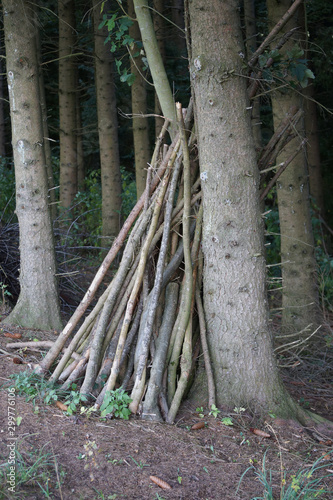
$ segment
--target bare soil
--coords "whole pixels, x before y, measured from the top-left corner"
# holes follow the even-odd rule
[[[149,423],[132,416],[129,421],[65,416],[57,407],[25,401],[24,397],[15,396],[15,417],[23,417],[20,425],[15,427],[16,448],[27,464],[34,465],[39,455],[49,455],[48,471],[37,481],[29,481],[17,487],[15,494],[9,493],[7,484],[0,484],[0,498],[37,499],[113,499],[144,500],[163,499],[250,500],[257,497],[263,497],[264,489],[257,475],[264,468],[271,477],[274,498],[279,498],[284,476],[287,485],[292,483],[292,476],[303,470],[308,473],[318,458],[323,467],[312,476],[329,476],[320,484],[326,491],[320,498],[331,500],[333,495],[332,437],[324,426],[322,430],[304,429],[295,422],[272,418],[265,422],[258,422],[245,412],[238,413],[223,408],[216,418],[209,414],[206,401],[202,401],[204,417],[186,402],[179,413],[176,425]],[[291,369],[283,373],[285,382],[295,398],[311,410],[329,418],[333,416],[333,395],[332,374],[321,368],[319,377],[309,370]],[[0,328],[0,385],[5,384],[12,373],[28,369],[28,364],[37,363],[43,353],[39,350],[20,351],[24,364],[13,363],[16,353],[6,347],[7,342],[16,342],[4,337],[5,330]],[[12,442],[8,425],[8,390],[3,386],[0,391],[0,466],[7,463]],[[34,332],[22,329],[11,330],[23,334],[21,341],[34,339],[55,340],[52,332]],[[162,489],[151,480],[149,476],[156,476],[166,482],[172,489]],[[231,417],[234,424],[230,426],[222,424],[223,417]],[[271,437],[263,437],[254,433],[255,429],[267,432]],[[196,430],[191,429],[197,422],[204,422],[204,427]]]

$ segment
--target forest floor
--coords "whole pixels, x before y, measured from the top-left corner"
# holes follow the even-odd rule
[[[97,417],[67,416],[56,407],[27,401],[21,396],[15,396],[15,416],[22,419],[14,431],[16,451],[16,483],[15,494],[9,493],[4,472],[11,453],[9,445],[13,442],[8,423],[8,390],[2,385],[7,383],[11,374],[28,369],[28,364],[38,362],[43,353],[38,349],[20,352],[25,364],[14,363],[15,351],[11,357],[0,351],[0,498],[31,499],[113,499],[144,500],[163,499],[250,500],[254,498],[276,499],[317,498],[333,500],[333,437],[323,428],[322,432],[303,428],[295,422],[272,418],[265,422],[259,422],[248,415],[247,411],[221,409],[216,417],[210,415],[204,400],[200,410],[184,402],[175,425],[149,423],[132,416],[129,421],[117,420],[101,420]],[[299,366],[283,371],[283,378],[289,390],[301,405],[330,419],[333,414],[333,402],[332,365],[323,359],[307,360]],[[22,334],[20,341],[37,340],[54,340],[54,335],[49,332],[9,329]],[[322,495],[301,496],[316,478],[321,481],[317,484],[312,483],[315,492],[323,488]],[[0,348],[8,352],[7,343],[13,341],[4,336],[5,330],[0,328]],[[149,476],[155,476],[167,482],[171,489],[162,489],[151,480]],[[264,496],[263,476],[272,488],[273,496]],[[267,432],[271,438],[256,435],[256,429]],[[193,431],[192,426],[197,423],[205,423],[202,428]],[[289,487],[289,493],[280,493]]]

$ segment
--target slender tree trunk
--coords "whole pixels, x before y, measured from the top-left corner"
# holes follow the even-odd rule
[[[164,65],[165,63],[165,43],[164,30],[165,26],[163,15],[163,10],[164,4],[163,0],[154,0],[153,3],[154,8],[153,15],[153,24],[157,42],[158,49],[160,53],[162,59]],[[162,115],[162,110],[157,93],[155,93],[155,107],[154,111],[156,116],[155,117],[155,137],[158,138],[161,131],[164,123],[164,119]]]
[[[143,43],[150,70],[153,80],[155,88],[162,110],[164,117],[170,121],[170,127],[171,135],[174,136],[177,129],[175,107],[171,89],[163,63],[162,57],[159,51],[153,24],[148,6],[148,0],[134,0],[134,6],[141,33]]]
[[[269,328],[265,283],[266,278],[263,242],[263,229],[260,212],[258,187],[259,177],[248,109],[246,79],[239,76],[242,72],[242,61],[239,54],[243,49],[237,0],[220,1],[216,0],[203,1],[193,0],[189,4],[191,35],[191,49],[190,70],[195,102],[198,143],[204,205],[203,248],[205,262],[204,273],[204,305],[207,323],[209,344],[217,389],[217,404],[244,405],[261,414],[273,409],[279,415],[295,415],[296,406],[285,391],[278,374],[272,348],[272,337]]]
[[[39,89],[41,110],[42,114],[44,146],[45,162],[47,179],[48,189],[48,197],[50,208],[51,220],[54,221],[57,216],[57,210],[56,195],[54,187],[54,178],[52,164],[52,157],[49,134],[47,115],[48,115],[45,91],[43,70],[41,64],[42,61],[41,56],[41,43],[39,29],[37,32],[37,50],[39,70]]]
[[[97,0],[93,0],[94,16],[95,67],[95,71],[98,124],[100,155],[101,172],[102,194],[102,224],[103,246],[110,246],[105,238],[113,238],[117,236],[120,226],[121,196],[121,182],[119,152],[118,135],[118,126],[116,98],[113,76],[113,60],[109,45],[105,45],[104,42],[107,37],[107,32],[106,27],[99,31],[98,27],[102,20],[102,15],[100,12],[100,2]]]
[[[73,56],[76,38],[75,35],[75,0],[58,0],[59,29],[59,125],[60,129],[59,133],[60,143],[60,205],[65,208],[70,207],[77,192],[77,172],[76,117],[76,72],[74,56]]]
[[[141,56],[134,58],[134,54],[140,51],[139,46],[135,43],[130,49],[132,54],[131,65],[131,73],[135,75],[135,80],[131,87],[133,123],[133,134],[135,161],[136,185],[138,200],[146,188],[146,182],[148,163],[150,159],[149,129],[148,118],[143,115],[147,114],[147,99],[146,84],[141,72],[142,70]],[[140,29],[136,21],[128,30],[130,35],[135,41],[141,41]],[[134,19],[135,15],[133,0],[128,1],[128,12],[130,17]]]
[[[301,336],[306,337],[317,327],[319,310],[316,271],[316,264],[314,254],[314,243],[310,211],[308,173],[304,154],[299,154],[286,169],[277,181],[277,186],[281,239],[281,254],[283,287],[282,302],[282,326],[284,331],[288,333],[302,332]],[[283,92],[276,91],[272,96],[272,100],[274,127],[278,127],[292,106],[303,108],[303,97],[291,89],[284,88]],[[277,23],[290,6],[290,0],[267,0],[269,22],[272,27]],[[302,123],[297,129],[297,137],[289,142],[277,159],[277,164],[284,162],[291,156],[304,136],[304,127]],[[302,6],[297,11],[293,18],[284,26],[281,36],[291,29],[304,24],[297,16],[304,16],[304,11]],[[287,42],[281,50],[283,54],[297,43],[300,45],[303,35],[295,31],[292,40]]]
[[[255,6],[255,0],[244,0],[244,16],[245,20],[246,42],[246,48],[248,61],[251,58],[252,54],[256,51],[257,47],[257,38]],[[261,128],[260,115],[260,97],[255,97],[252,101],[251,118],[252,128],[254,139],[256,151],[260,153],[262,146]]]
[[[39,89],[39,73],[36,43],[36,31],[38,27],[33,4],[25,0],[7,0],[2,2],[5,13],[4,17],[7,75],[10,103],[16,184],[16,212],[18,217],[20,233],[20,294],[17,304],[5,321],[8,324],[18,324],[29,328],[48,329],[61,329],[61,324],[57,291],[55,259],[50,214],[48,204],[47,181],[43,143],[43,128]]]
[[[77,152],[77,182],[78,190],[84,190],[85,172],[84,152],[83,148],[82,129],[81,107],[80,104],[80,97],[82,97],[82,93],[77,87],[76,100],[76,130]],[[77,81],[78,79],[78,73],[77,75]],[[77,86],[78,88],[78,81]]]
[[[4,79],[3,75],[4,71],[3,66],[4,66],[2,61],[0,58],[0,155],[1,157],[5,157],[6,153],[5,140],[5,123],[4,102]]]

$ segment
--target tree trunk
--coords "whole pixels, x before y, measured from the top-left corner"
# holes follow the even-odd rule
[[[39,70],[37,61],[36,40],[37,20],[35,16],[33,4],[25,0],[3,0],[6,54],[7,75],[10,103],[16,184],[16,212],[18,217],[20,233],[20,294],[17,304],[5,321],[8,324],[18,324],[25,327],[43,329],[61,329],[58,295],[55,275],[56,271],[51,222],[48,204],[47,181],[43,143],[43,128],[39,89]]]
[[[255,0],[244,0],[244,15],[245,21],[246,43],[247,59],[249,60],[257,48],[257,36],[255,6]],[[260,97],[256,97],[252,100],[251,119],[253,136],[254,136],[255,147],[257,152],[260,152],[262,147],[261,127],[260,116]]]
[[[58,0],[59,29],[59,128],[60,150],[60,205],[64,208],[70,207],[77,192],[77,156],[76,133],[76,72],[74,56],[73,56],[75,44],[75,4],[74,0]]]
[[[262,414],[269,410],[281,415],[295,415],[296,407],[284,388],[279,377],[272,349],[272,339],[268,321],[268,309],[265,286],[266,277],[263,241],[263,227],[260,213],[258,188],[259,178],[247,100],[246,79],[239,76],[242,72],[242,60],[238,54],[244,51],[237,0],[222,1],[210,0],[204,3],[199,0],[193,0],[189,3],[192,49],[190,64],[191,81],[194,92],[204,208],[203,249],[205,262],[204,273],[204,306],[206,315],[208,338],[216,384],[217,405],[245,406]]]
[[[134,57],[134,53],[141,52],[138,46],[135,42],[131,48],[131,73],[135,75],[135,79],[131,87],[133,135],[135,160],[136,186],[138,200],[146,188],[146,182],[148,163],[150,159],[149,129],[148,118],[143,115],[147,114],[147,99],[146,84],[142,74],[142,62],[141,57]],[[129,27],[129,34],[136,42],[141,40],[140,30],[137,22],[135,20],[133,25]],[[128,13],[131,18],[135,18],[135,14],[133,0],[128,1]]]
[[[170,121],[170,131],[172,136],[174,136],[177,129],[175,108],[171,88],[166,74],[161,55],[159,51],[155,33],[151,17],[148,6],[148,0],[134,0],[134,6],[141,33],[143,43],[150,70],[153,80],[156,92],[158,96],[164,117]]]
[[[6,155],[6,149],[5,142],[6,144],[5,135],[5,115],[4,108],[5,104],[4,93],[4,76],[3,78],[4,68],[3,70],[4,65],[1,59],[0,60],[0,157],[5,157]],[[1,56],[3,55],[2,53]]]
[[[48,121],[47,117],[48,115],[45,90],[43,69],[41,65],[42,60],[41,53],[41,45],[40,32],[37,30],[37,51],[39,71],[39,89],[40,101],[42,116],[44,144],[45,163],[48,187],[48,197],[50,208],[51,220],[54,221],[57,216],[57,203],[55,190],[52,160],[52,155],[49,136]]]
[[[323,185],[321,166],[319,135],[317,113],[317,104],[313,101],[314,95],[314,90],[311,84],[305,91],[305,104],[304,108],[305,116],[305,129],[307,141],[307,145],[306,149],[307,155],[307,161],[309,172],[309,176],[310,194],[315,204],[318,208],[322,216],[325,216]]]
[[[165,63],[165,52],[164,21],[163,14],[164,0],[153,0],[154,11],[152,12],[153,17],[153,21],[154,29],[156,37],[158,49],[162,59],[164,65]],[[162,110],[157,93],[155,91],[155,105],[154,109],[155,115],[155,138],[158,138],[164,124],[164,119],[162,115]]]
[[[102,246],[106,247],[110,246],[106,238],[115,238],[119,232],[120,226],[121,194],[121,182],[119,152],[118,137],[118,127],[117,110],[115,90],[113,76],[113,60],[109,45],[105,45],[104,42],[107,37],[108,33],[106,28],[99,30],[98,27],[102,20],[102,15],[100,12],[100,2],[97,0],[93,0],[94,16],[95,65],[95,72],[98,124],[101,171],[102,197],[102,228],[103,242]]]
[[[299,335],[305,339],[317,326],[319,310],[316,274],[316,264],[314,254],[314,243],[310,212],[308,172],[304,154],[299,154],[291,163],[277,181],[277,189],[280,225],[281,244],[282,280],[283,285],[282,302],[282,328],[287,333],[303,332]],[[287,87],[282,92],[276,91],[272,96],[274,128],[278,126],[293,105],[302,109],[303,100],[300,94]],[[269,22],[272,27],[277,23],[290,6],[290,0],[267,0]],[[297,137],[289,142],[277,159],[277,164],[284,162],[291,156],[304,136],[304,131],[302,124],[297,130]],[[281,36],[291,29],[304,24],[296,16],[304,16],[304,11],[302,7],[297,10],[295,15],[284,27],[281,32]],[[295,30],[292,41],[287,42],[280,51],[283,55],[296,44],[300,45],[301,35]]]

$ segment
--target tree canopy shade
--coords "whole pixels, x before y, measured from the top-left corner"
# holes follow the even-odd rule
[[[28,327],[42,329],[61,329],[60,312],[56,276],[56,270],[52,228],[48,202],[48,188],[45,161],[43,129],[39,90],[39,69],[37,61],[36,39],[37,21],[33,4],[27,1],[3,1],[6,54],[7,79],[9,92],[12,130],[12,143],[14,156],[16,187],[16,212],[19,220],[20,236],[20,294],[17,304],[9,316],[5,319],[5,323],[22,324]]]

